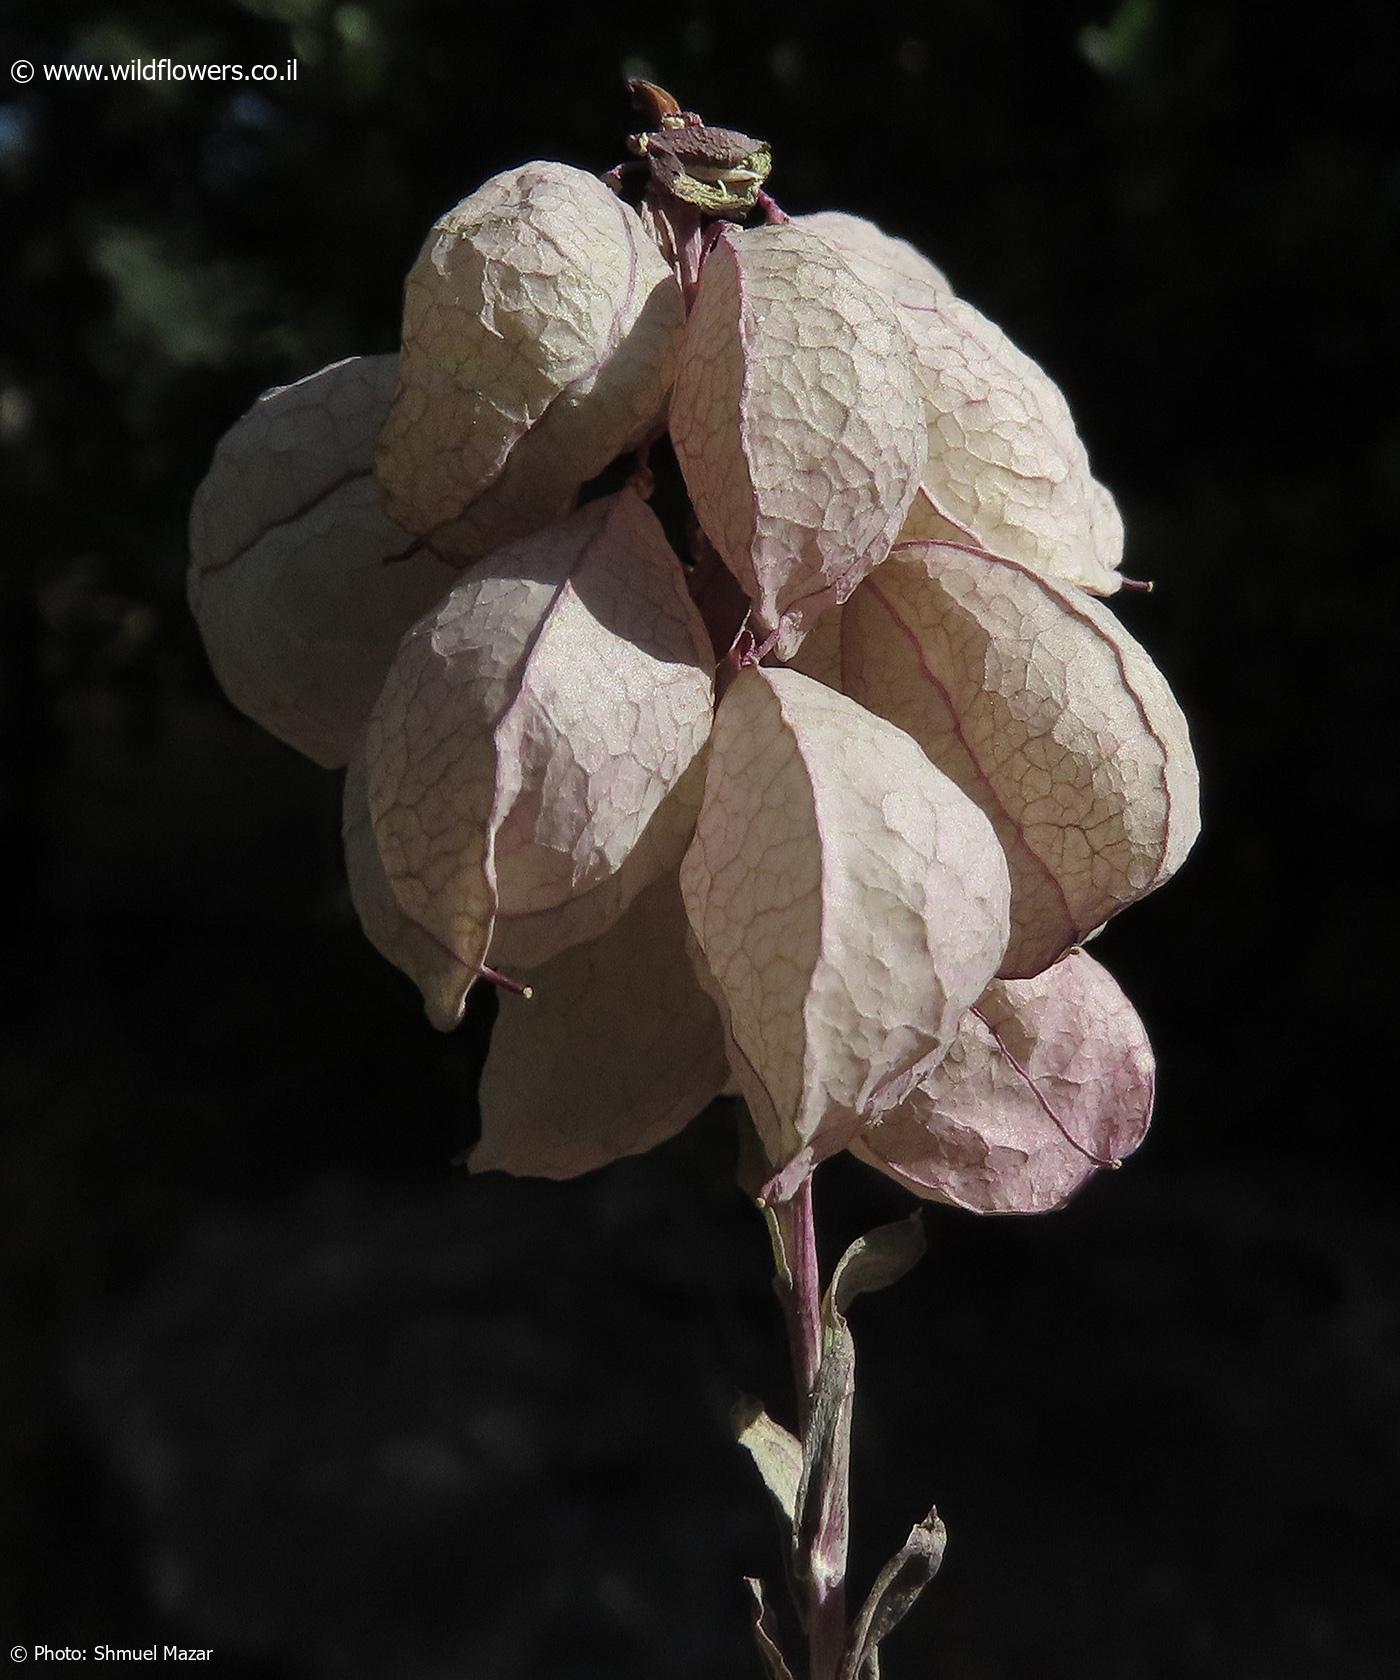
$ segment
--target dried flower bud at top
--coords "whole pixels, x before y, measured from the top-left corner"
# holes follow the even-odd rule
[[[704,530],[753,602],[761,633],[779,629],[778,656],[789,658],[820,611],[848,596],[866,573],[883,559],[904,518],[923,470],[927,441],[919,387],[908,343],[891,304],[860,281],[824,239],[790,223],[722,235],[708,255],[683,346],[671,412],[672,439]]]
[[[866,1129],[852,1151],[920,1195],[980,1212],[1039,1212],[1059,1207],[1098,1167],[1114,1164],[1137,1148],[1146,1133],[1153,1105],[1154,1061],[1142,1023],[1113,978],[1087,954],[1077,950],[1033,980],[995,982],[964,1018],[955,1045],[906,1100]]]
[[[222,439],[193,503],[190,527],[189,599],[212,666],[230,700],[270,732],[325,767],[348,761],[402,633],[451,585],[455,569],[384,516],[372,471],[372,452],[394,388],[396,357],[347,358],[287,387],[267,391]]]
[[[661,421],[685,314],[679,285],[635,213],[595,177],[561,164],[537,162],[496,176],[438,220],[407,281],[399,389],[379,443],[376,466],[390,515],[412,532],[438,533],[445,549],[465,561],[539,528],[570,510],[579,487]]]
[[[710,215],[741,219],[752,210],[773,163],[767,144],[737,131],[706,126],[696,118],[678,114],[664,117],[658,130],[631,136],[630,149],[647,160],[654,180],[671,196]]]

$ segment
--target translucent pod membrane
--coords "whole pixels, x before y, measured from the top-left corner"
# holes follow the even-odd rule
[[[671,436],[703,529],[752,601],[759,636],[777,632],[776,653],[789,658],[822,611],[845,598],[886,554],[905,517],[926,462],[927,438],[923,404],[909,342],[892,304],[860,280],[826,240],[795,223],[722,233],[707,258],[682,350],[670,418]]]
[[[350,358],[262,396],[220,442],[193,504],[190,526],[189,600],[215,674],[232,702],[268,731],[325,767],[348,762],[402,634],[452,585],[457,566],[386,517],[372,470],[374,443],[389,408],[396,377],[397,357]]]
[[[436,222],[406,282],[399,385],[377,451],[376,464],[389,515],[410,531],[431,536],[460,561],[470,560],[548,524],[574,507],[578,487],[661,425],[685,316],[679,284],[635,212],[592,175],[561,164],[540,161],[495,176]]]
[[[1012,881],[1011,938],[1001,972],[1006,977],[1034,976],[1124,908],[1171,878],[1199,833],[1199,778],[1185,719],[1156,665],[1110,611],[1074,587],[1053,581],[1022,564],[955,544],[901,542],[840,611],[826,616],[798,655],[801,667],[902,728],[986,812],[1008,857]]]
[[[682,865],[681,884],[705,983],[717,1002],[731,1041],[734,1072],[774,1167],[798,1179],[817,1161],[848,1144],[866,1119],[899,1101],[954,1040],[964,1010],[980,996],[1002,960],[1008,932],[1009,886],[1005,858],[987,819],[904,733],[850,700],[795,672],[753,667],[738,675],[719,706],[696,837]]]
[[[467,575],[404,639],[371,717],[365,741],[366,798],[380,865],[399,909],[434,945],[403,943],[403,954],[439,1026],[455,1025],[467,983],[496,950],[535,963],[606,929],[653,876],[675,865],[689,833],[685,812],[671,801],[709,735],[714,702],[708,642],[674,555],[646,504],[628,489],[491,556]]]
[[[954,1045],[938,1066],[924,1074],[911,1095],[864,1130],[853,1152],[921,1196],[981,1212],[1037,1213],[1059,1207],[1099,1168],[1116,1164],[1141,1144],[1152,1113],[1155,1069],[1141,1020],[1106,969],[1078,950],[1032,980],[994,982],[964,1018]]]

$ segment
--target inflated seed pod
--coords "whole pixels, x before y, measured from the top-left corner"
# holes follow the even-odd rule
[[[572,509],[579,486],[661,425],[685,317],[679,285],[635,211],[593,176],[562,164],[539,161],[502,173],[488,181],[435,223],[406,283],[399,387],[380,441],[375,464],[391,517],[465,562],[542,527]]]
[[[395,356],[350,357],[290,385],[267,391],[221,440],[192,506],[188,597],[215,674],[232,702],[271,733],[325,767],[347,763],[402,634],[452,585],[458,567],[388,519],[372,471],[373,448],[395,387]]]

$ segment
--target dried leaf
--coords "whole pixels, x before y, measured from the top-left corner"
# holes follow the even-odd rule
[[[619,872],[704,744],[712,715],[710,653],[679,568],[650,509],[630,490],[590,504],[561,524],[501,550],[467,576],[404,640],[371,718],[366,743],[369,806],[385,874],[402,911],[472,973],[484,961],[497,917],[537,917],[530,946],[537,962],[605,929],[649,878],[634,867],[624,890],[593,891]],[[542,916],[575,900],[578,914],[552,921]],[[436,1025],[456,1024],[430,1008]]]
[[[812,1164],[843,1146],[867,1117],[899,1101],[955,1037],[958,1020],[999,966],[1007,931],[1008,886],[1005,859],[984,816],[924,757],[906,734],[797,672],[750,667],[736,677],[718,708],[701,817],[680,873],[686,908],[702,960],[702,979],[716,998],[733,1041],[733,1068],[775,1169],[792,1169],[778,1195],[789,1194]]]
[[[792,1561],[795,1576],[812,1580],[824,1596],[845,1579],[850,1527],[849,1496],[850,1439],[854,1404],[856,1352],[853,1338],[843,1316],[832,1312],[829,1294],[823,1311],[823,1349],[803,1436],[803,1471],[797,1494]]]
[[[927,755],[989,816],[1008,858],[1012,883],[1011,938],[1001,970],[1004,977],[1030,976],[1174,874],[1199,832],[1198,776],[1184,716],[1155,664],[1110,612],[1074,589],[1009,560],[948,544],[901,544],[841,611],[841,676],[844,692],[910,733]]]
[[[890,1286],[907,1274],[926,1252],[926,1242],[921,1215],[916,1215],[878,1227],[849,1245],[834,1270],[827,1291],[823,1309],[825,1318],[833,1323],[842,1322],[852,1302],[862,1294],[878,1291]]]
[[[598,937],[598,928],[611,925],[649,883],[674,874],[693,833],[704,781],[703,753],[691,763],[617,871],[586,892],[550,910],[515,917],[496,912],[485,959],[495,970],[528,976],[543,965],[551,958]],[[427,1000],[430,1019],[448,1028],[460,1018],[467,993],[476,976],[451,951],[404,912],[388,883],[369,816],[363,744],[352,759],[346,775],[342,829],[350,896],[365,934],[385,958],[415,980]],[[708,1018],[713,1019],[713,1006],[703,991],[686,992],[700,999]],[[720,1077],[727,1082],[729,1075],[720,1039]],[[682,914],[683,940],[691,938]]]
[[[707,257],[682,349],[670,416],[671,435],[702,526],[755,605],[757,626],[763,634],[781,626],[777,653],[789,658],[820,611],[845,597],[888,550],[919,482],[927,448],[919,386],[906,338],[890,302],[860,282],[825,238],[792,223],[721,234]]]
[[[750,1455],[763,1480],[783,1524],[786,1540],[791,1541],[795,1527],[798,1496],[803,1470],[803,1446],[789,1431],[772,1419],[757,1401],[746,1398],[735,1407],[733,1416],[736,1438]]]
[[[727,1076],[722,1035],[713,1005],[700,989],[685,953],[686,920],[674,877],[655,881],[600,938],[568,949],[528,975],[534,994],[530,1001],[503,994],[481,1086],[482,1135],[468,1162],[473,1171],[495,1170],[556,1179],[571,1178],[654,1147],[681,1130],[718,1095]]]
[[[190,540],[205,565],[219,567],[256,545],[271,524],[287,524],[349,479],[371,477],[375,440],[387,414],[397,375],[396,355],[350,356],[288,385],[268,389],[218,442],[210,472],[197,491],[191,511]]]
[[[919,1195],[979,1212],[1040,1212],[1061,1206],[1098,1166],[1115,1164],[1138,1146],[1147,1130],[1153,1101],[1154,1061],[1142,1023],[1111,975],[1088,955],[1078,950],[1032,980],[995,982],[964,1019],[956,1044],[907,1099],[865,1130],[853,1151]]]
[[[911,1610],[940,1568],[946,1547],[946,1529],[935,1509],[911,1530],[902,1547],[880,1572],[854,1625],[847,1654],[840,1671],[840,1680],[879,1680],[879,1648],[886,1637]]]
[[[751,1596],[754,1637],[769,1680],[793,1680],[792,1674],[780,1647],[776,1619],[766,1599],[763,1583],[758,1578],[744,1577]]]
[[[1123,538],[1122,523],[1110,493],[1094,479],[1064,396],[1044,372],[969,304],[955,297],[918,305],[901,303],[900,314],[912,342],[927,404],[930,433],[924,485],[929,503],[916,506],[903,536],[945,538],[951,532],[929,523],[935,513],[985,548],[1024,562],[1043,573],[1105,596],[1118,590]]]
[[[376,465],[390,515],[411,531],[433,535],[445,550],[465,561],[538,529],[572,508],[579,486],[660,424],[685,314],[679,285],[633,210],[593,176],[560,163],[533,163],[495,176],[435,223],[406,284],[400,386],[379,443]]]
[[[822,1352],[802,1443],[802,1467],[795,1500],[793,1565],[800,1578],[804,1571],[826,1592],[845,1580],[849,1535],[849,1459],[855,1388],[856,1350],[845,1311],[858,1295],[887,1287],[905,1274],[925,1252],[922,1222],[918,1215],[877,1228],[850,1245],[836,1266],[821,1305]]]
[[[383,513],[371,468],[374,439],[386,414],[395,376],[396,357],[351,358],[263,395],[222,439],[193,503],[190,527],[189,599],[215,673],[232,702],[273,734],[328,768],[347,762],[403,633],[447,590],[457,569],[393,524]]]

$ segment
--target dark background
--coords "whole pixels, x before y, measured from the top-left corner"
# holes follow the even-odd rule
[[[0,408],[5,1008],[0,1030],[5,1166],[3,1627],[10,1642],[213,1645],[218,1673],[264,1680],[530,1680],[755,1674],[738,1576],[777,1573],[776,1537],[725,1418],[740,1387],[786,1406],[783,1352],[758,1223],[731,1185],[732,1123],[718,1112],[658,1153],[569,1186],[466,1177],[448,1162],[474,1135],[471,1090],[490,1002],[445,1040],[355,928],[340,876],[337,784],[233,714],[214,686],[183,603],[184,515],[215,440],[260,389],[350,353],[394,347],[401,278],[432,218],[496,169],[541,156],[604,169],[623,154],[623,70],[653,74],[706,114],[773,140],[775,194],[789,209],[851,208],[913,238],[1060,380],[1129,525],[1128,571],[1159,586],[1118,606],[1167,671],[1193,721],[1206,782],[1205,837],[1177,882],[1108,931],[1098,947],[1142,1008],[1163,1064],[1156,1126],[1140,1156],[1058,1216],[994,1222],[934,1209],[929,1260],[899,1288],[858,1308],[857,1586],[935,1497],[952,1533],[944,1575],[887,1653],[890,1680],[1278,1680],[1396,1673],[1395,1509],[1400,1422],[1400,1249],[1395,1210],[1393,649],[1400,459],[1395,393],[1400,157],[1384,127],[1400,61],[1395,7],[1342,2],[1297,15],[1238,2],[932,0],[919,6],[506,8],[288,0],[94,4],[7,0],[1,58],[301,62],[283,86],[0,84]],[[817,1184],[829,1252],[904,1200],[850,1162]]]

